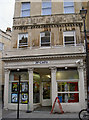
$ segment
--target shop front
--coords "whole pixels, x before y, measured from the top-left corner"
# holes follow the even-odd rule
[[[33,67],[26,68],[27,66],[23,68],[23,67],[19,66],[20,71],[17,71],[17,68],[11,69],[10,65],[9,68],[10,69],[5,69],[5,84],[4,101],[4,108],[13,109],[17,109],[18,95],[18,90],[19,74],[21,77],[20,82],[20,109],[23,110],[27,110],[29,104],[29,110],[33,111],[35,108],[45,106],[52,106],[56,97],[58,97],[60,101],[63,108],[64,112],[76,112],[80,110],[81,108],[85,108],[85,99],[84,78],[84,74],[83,63],[82,66],[78,66],[76,63],[76,59],[70,61],[71,63],[69,64],[69,60],[64,61],[60,60],[46,62],[42,62],[42,64],[38,64],[38,63],[32,65]],[[7,100],[6,102],[5,100],[6,98]],[[55,64],[53,65],[50,64]]]

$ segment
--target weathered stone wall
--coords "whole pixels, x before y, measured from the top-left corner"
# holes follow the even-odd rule
[[[25,0],[27,1],[23,0],[18,0],[20,1],[16,1],[15,8],[15,12],[14,17],[21,17],[21,3],[24,2],[31,2],[31,5],[30,16],[34,16],[41,15],[41,13],[42,5],[41,0],[38,1],[40,2],[36,1],[38,2],[34,2],[33,0]],[[56,2],[53,0],[52,1],[52,14],[63,14],[64,13],[63,2],[62,1],[60,2],[61,1],[56,1]],[[82,7],[81,2],[76,2],[74,3],[75,13],[79,13],[79,12]]]
[[[8,52],[11,48],[11,35],[7,34],[7,33],[2,31],[1,29],[0,31],[0,43],[3,43],[4,45],[4,49],[2,50],[8,50]],[[0,50],[0,85],[3,84],[4,84],[4,62],[2,60],[2,52],[4,52]]]
[[[18,34],[21,33],[28,33],[28,47],[40,47],[40,32],[46,31],[46,30],[50,32],[51,32],[51,46],[59,46],[63,45],[63,32],[66,31],[70,31],[74,30],[76,33],[76,44],[79,44],[84,42],[84,39],[82,39],[82,36],[80,32],[80,27],[78,26],[71,26],[73,27],[69,26],[67,27],[52,27],[48,28],[50,27],[45,28],[41,28],[27,29],[23,30],[25,29],[18,30],[20,29],[13,30],[12,39],[13,40],[12,43],[12,48],[17,48],[18,38]]]

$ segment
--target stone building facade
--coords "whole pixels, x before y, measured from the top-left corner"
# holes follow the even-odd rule
[[[11,29],[9,28],[7,28],[6,32],[5,32],[0,29],[0,98],[0,100],[2,96],[1,95],[2,95],[1,90],[3,93],[2,89],[4,88],[4,62],[2,60],[2,54],[4,50],[8,50],[11,46]]]
[[[39,2],[35,2],[32,0],[15,0],[15,10],[13,22],[12,40],[11,45],[12,46],[11,50],[3,53],[3,60],[5,63],[5,88],[4,99],[7,99],[7,101],[4,101],[4,108],[13,109],[17,109],[18,93],[18,85],[19,75],[21,76],[20,100],[20,110],[26,110],[29,103],[30,110],[34,110],[36,108],[40,106],[52,106],[56,97],[58,96],[62,105],[64,112],[75,112],[79,111],[83,108],[85,108],[86,90],[85,67],[85,60],[86,58],[84,40],[84,36],[82,32],[83,28],[83,22],[81,17],[79,13],[82,7],[82,3],[78,2],[65,2],[67,1],[60,2],[56,2],[49,0],[43,0]]]

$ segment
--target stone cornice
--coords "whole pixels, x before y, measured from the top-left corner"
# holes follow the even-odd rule
[[[18,57],[20,56],[16,57],[3,57],[2,60],[5,61],[11,61],[24,60],[36,60],[39,59],[37,60],[42,59],[56,59],[61,58],[59,59],[66,58],[64,59],[75,58],[79,58],[84,57],[85,59],[86,54],[84,53],[75,53],[73,54],[63,54],[49,55],[45,55],[31,56],[24,56]]]
[[[20,17],[18,18],[14,18],[13,23],[13,28],[16,29],[29,29],[27,28],[32,29],[37,28],[52,27],[61,27],[76,26],[81,26],[83,21],[82,20],[81,16],[79,15],[81,14],[55,14],[57,15],[42,16],[37,16],[23,17],[24,18]]]
[[[82,26],[82,23],[78,22],[80,23],[77,22],[75,23],[68,23],[54,24],[47,24],[33,25],[26,25],[22,26],[24,25],[17,26],[13,26],[14,29],[20,29],[18,30],[25,29],[33,29],[37,28],[35,29],[40,28],[48,28],[61,27],[69,27],[80,26],[78,27]]]

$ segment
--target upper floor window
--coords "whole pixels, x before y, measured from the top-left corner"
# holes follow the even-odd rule
[[[76,45],[76,44],[75,31],[65,31],[67,32],[63,32],[64,45]]]
[[[28,46],[28,34],[26,33],[24,34],[19,34],[18,39],[18,46],[19,48],[23,47]]]
[[[42,15],[51,15],[51,0],[42,0]]]
[[[65,14],[70,13],[74,13],[74,2],[72,1],[68,1],[64,0],[64,12]]]
[[[50,38],[51,40],[50,36],[50,32],[48,31],[44,31],[46,32],[41,32],[40,36],[41,38],[40,44],[42,47],[46,47],[50,46],[50,40],[51,42]]]
[[[21,16],[24,17],[30,16],[30,3],[28,2],[23,2],[22,5],[21,12]]]
[[[0,41],[0,50],[1,52],[4,48],[4,43],[1,43]]]

